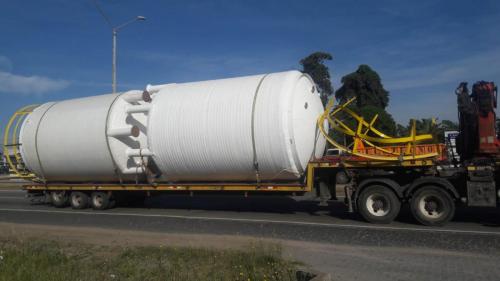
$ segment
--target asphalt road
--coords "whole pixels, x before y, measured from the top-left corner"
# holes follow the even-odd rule
[[[148,199],[143,207],[121,207],[105,211],[59,209],[43,204],[31,204],[20,190],[0,190],[0,222],[81,227],[95,227],[120,230],[136,230],[166,233],[187,233],[247,236],[308,243],[321,246],[291,251],[294,257],[307,263],[320,270],[329,272],[340,280],[499,280],[500,272],[500,212],[495,209],[459,209],[453,222],[443,228],[432,228],[416,225],[406,209],[391,225],[374,225],[363,222],[358,216],[348,214],[342,204],[335,203],[327,207],[319,207],[313,202],[280,197],[274,197],[184,196],[170,195]]]

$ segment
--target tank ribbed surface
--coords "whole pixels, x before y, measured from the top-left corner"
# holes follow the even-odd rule
[[[172,85],[161,90],[153,99],[153,107],[149,117],[149,144],[154,154],[153,159],[162,173],[162,179],[166,181],[220,181],[229,180],[236,181],[275,180],[295,180],[303,173],[308,160],[312,157],[316,149],[321,155],[325,145],[324,140],[315,141],[316,119],[321,113],[323,108],[313,82],[308,76],[296,71],[278,73]],[[297,149],[297,145],[304,146]]]

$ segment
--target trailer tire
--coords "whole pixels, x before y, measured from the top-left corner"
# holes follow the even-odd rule
[[[91,205],[94,210],[105,210],[112,207],[112,201],[110,197],[107,192],[93,192],[91,195]]]
[[[69,205],[69,197],[67,192],[65,191],[51,191],[50,194],[50,201],[53,206],[57,208],[63,208]]]
[[[401,207],[401,202],[394,192],[389,187],[382,185],[371,185],[362,190],[358,198],[357,203],[358,211],[363,218],[370,223],[385,224],[391,223],[398,215]]]
[[[448,192],[437,186],[424,186],[415,192],[410,201],[410,207],[413,217],[422,224],[428,226],[443,226],[453,218],[455,213],[455,202]]]
[[[73,209],[84,209],[88,208],[89,204],[89,197],[86,193],[78,191],[72,191],[70,197],[70,204]]]

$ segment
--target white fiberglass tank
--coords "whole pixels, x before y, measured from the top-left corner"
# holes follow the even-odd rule
[[[317,89],[309,76],[296,71],[286,72],[210,81],[152,86],[147,87],[146,91],[136,91],[47,103],[38,107],[24,120],[20,132],[21,154],[25,164],[39,179],[48,182],[134,182],[148,179],[158,181],[279,181],[296,180],[303,174],[310,159],[322,156],[325,146],[325,140],[318,131],[317,118],[324,111]]]
[[[247,181],[296,180],[303,174],[310,159],[322,156],[325,148],[325,140],[321,135],[317,127],[317,119],[324,109],[314,83],[309,76],[298,71],[287,72],[199,82],[166,85],[154,94],[148,121],[148,145],[153,154],[152,158],[161,174],[161,181]]]
[[[27,168],[43,181],[52,182],[101,182],[134,181],[143,175],[147,163],[137,154],[147,154],[148,150],[140,150],[147,146],[146,127],[148,103],[144,101],[143,91],[130,91],[125,93],[96,96],[43,104],[35,109],[23,122],[19,136],[22,158]]]

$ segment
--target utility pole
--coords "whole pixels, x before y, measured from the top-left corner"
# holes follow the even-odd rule
[[[112,39],[113,37],[112,56],[112,93],[116,93],[116,87],[117,89],[116,82],[116,46],[117,36],[117,32],[114,28],[113,30],[113,34]]]
[[[128,25],[137,21],[144,21],[147,19],[143,16],[137,16],[132,19],[121,24],[116,26],[114,26],[110,20],[104,12],[100,7],[97,2],[97,0],[94,0],[94,3],[98,11],[102,16],[107,23],[112,29],[112,92],[116,94],[117,88],[117,81],[116,77],[117,67],[117,37],[118,31]]]

